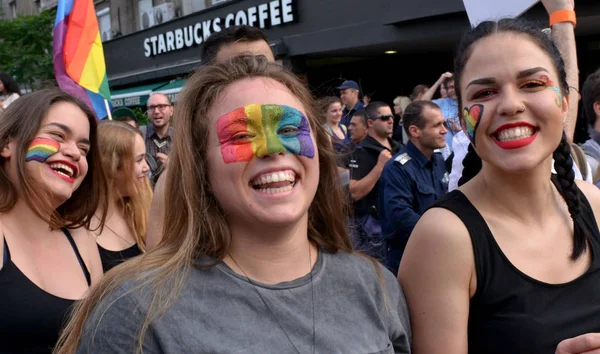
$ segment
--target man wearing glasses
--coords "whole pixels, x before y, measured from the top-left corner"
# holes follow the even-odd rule
[[[168,157],[173,139],[173,129],[170,125],[170,121],[173,115],[173,107],[165,94],[159,93],[153,93],[147,101],[147,114],[151,124],[140,128],[144,136],[148,161],[150,167],[151,181],[155,184],[168,162]]]
[[[354,227],[353,240],[355,248],[361,250],[374,257],[382,260],[384,256],[384,246],[381,236],[381,229],[379,220],[378,205],[379,194],[378,183],[385,164],[400,148],[400,144],[390,138],[393,128],[393,115],[390,106],[383,102],[371,102],[365,109],[367,121],[367,135],[354,150],[349,164],[350,174],[350,181],[349,186],[351,195],[354,202]]]

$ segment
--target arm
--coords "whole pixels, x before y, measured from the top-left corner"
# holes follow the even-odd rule
[[[167,169],[159,178],[155,187],[152,203],[149,214],[148,227],[146,242],[147,251],[151,251],[156,248],[162,239],[165,213],[165,190],[166,176],[168,172]]]
[[[429,88],[429,90],[424,93],[422,97],[422,100],[426,101],[430,101],[438,90],[440,86],[443,82],[445,78],[454,76],[453,75],[453,74],[449,72],[445,72],[447,73],[442,74],[438,80]]]
[[[569,101],[569,110],[564,129],[568,140],[572,142],[574,135],[577,119],[579,96],[579,72],[577,62],[577,55],[574,28],[571,23],[566,22],[554,24],[551,29],[552,31],[552,40],[559,50],[565,63],[565,68],[567,75],[567,82],[570,88]],[[549,15],[554,12],[560,10],[574,10],[574,0],[541,0]]]
[[[413,338],[413,354],[434,354],[441,353],[468,354],[468,325],[470,297],[474,294],[476,286],[474,259],[470,238],[464,225],[452,212],[439,208],[433,208],[425,213],[416,226],[410,238],[400,266],[399,277],[410,310]]]
[[[389,164],[385,167],[380,180],[380,204],[379,211],[384,214],[382,219],[386,221],[390,225],[382,225],[387,231],[394,230],[388,237],[401,238],[405,242],[421,216],[413,209],[413,201],[414,197],[411,189],[413,184],[411,180],[398,162],[394,162]]]
[[[352,170],[350,180],[349,186],[352,197],[355,201],[359,200],[366,196],[374,187],[382,173],[384,165],[391,157],[391,153],[387,150],[384,149],[380,154],[376,166],[365,175],[364,167],[360,167],[365,165],[365,161],[368,160],[367,152],[361,149],[356,152],[356,162],[358,168]]]

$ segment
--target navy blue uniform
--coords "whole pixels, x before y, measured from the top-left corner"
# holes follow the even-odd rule
[[[395,273],[397,273],[401,257],[411,232],[422,214],[441,196],[447,192],[448,186],[448,175],[446,171],[444,160],[441,153],[434,153],[430,159],[421,153],[413,143],[409,141],[407,145],[385,165],[379,181],[379,213],[382,231],[382,235],[386,241],[386,266]]]

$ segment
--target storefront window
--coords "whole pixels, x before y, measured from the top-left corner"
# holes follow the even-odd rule
[[[105,8],[97,12],[98,24],[101,35],[102,41],[106,41],[112,39],[111,25],[110,12],[110,8]]]

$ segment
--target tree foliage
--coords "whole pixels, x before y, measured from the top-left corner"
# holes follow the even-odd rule
[[[52,48],[53,29],[55,18],[55,10],[51,11],[42,11],[39,16],[19,16],[12,20],[0,21],[0,70],[8,73],[24,88],[28,88],[33,90],[49,86],[56,86],[53,69]]]

